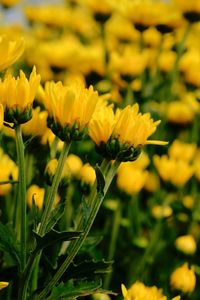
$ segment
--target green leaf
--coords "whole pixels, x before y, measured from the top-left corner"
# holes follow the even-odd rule
[[[74,284],[73,280],[67,283],[62,283],[58,285],[59,286],[53,288],[51,295],[46,299],[49,300],[60,300],[58,299],[69,300],[76,299],[79,297],[83,297],[88,296],[101,291],[100,289],[102,284],[101,280],[91,281],[90,282],[86,281],[78,281],[78,282]]]
[[[63,215],[64,213],[65,203],[59,203],[56,207],[52,212],[48,223],[47,226],[46,232],[47,230],[47,232],[51,230],[57,223]]]
[[[100,197],[104,197],[104,191],[105,183],[105,179],[103,174],[99,166],[96,163],[95,169],[97,184],[97,191],[100,196]]]
[[[20,264],[20,256],[15,234],[13,230],[10,225],[5,225],[0,222],[0,250],[7,252],[17,264]]]
[[[93,260],[86,260],[78,264],[71,264],[71,265],[64,274],[65,278],[71,279],[72,278],[82,278],[91,277],[96,274],[102,274],[107,273],[111,271],[111,266],[113,262],[111,261],[105,261],[104,259],[97,261]]]
[[[72,240],[78,238],[81,234],[83,232],[74,232],[76,231],[68,232],[59,232],[52,229],[52,230],[48,232],[43,236],[38,235],[37,233],[33,231],[36,241],[37,244],[35,249],[34,252],[37,252],[60,241],[67,241]]]

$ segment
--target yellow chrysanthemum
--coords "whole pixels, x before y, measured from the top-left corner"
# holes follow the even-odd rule
[[[184,293],[191,293],[195,289],[196,281],[196,277],[193,269],[191,268],[190,270],[187,263],[185,263],[174,271],[171,275],[170,278],[170,284],[172,287],[173,288],[179,290]]]
[[[117,182],[117,186],[122,190],[126,192],[127,194],[132,195],[139,192],[144,186],[147,179],[148,173],[148,172],[143,170],[140,168],[134,166],[134,162],[126,162],[121,164],[118,170]]]
[[[7,154],[5,154],[3,150],[0,147],[0,171],[1,169],[0,176],[0,181],[8,181],[11,179],[12,179],[16,180],[18,177],[18,169],[15,163],[10,158]],[[8,184],[4,184],[0,185],[0,196],[4,196],[5,195],[10,191],[12,186],[11,185],[10,183],[6,183]]]
[[[169,156],[172,158],[177,159],[181,159],[187,161],[191,161],[194,157],[197,148],[196,144],[190,144],[184,143],[178,140],[175,140],[172,144],[169,149]]]
[[[138,112],[139,108],[138,104],[134,104],[133,106],[128,105],[120,112],[119,117],[113,131],[113,137],[118,138],[119,140],[122,144],[126,143],[131,145],[135,147],[139,146],[137,145],[152,144],[165,145],[166,143],[167,142],[157,141],[153,141],[147,140],[149,136],[153,134],[160,123],[160,121],[158,121],[154,122],[151,118],[149,113],[142,114]]]
[[[38,186],[34,184],[35,185],[31,185],[27,191],[27,203],[30,208],[32,207],[33,199],[35,203],[35,204],[38,208],[40,210],[42,209],[44,200],[45,193],[45,189]],[[55,196],[54,205],[55,206],[56,206],[60,200],[60,198],[58,194]]]
[[[172,215],[173,211],[171,207],[170,206],[166,206],[156,205],[152,208],[152,215],[157,219],[170,217]]]
[[[53,82],[46,82],[43,97],[43,101],[49,115],[48,124],[52,131],[62,139],[68,141],[72,139],[81,139],[82,133],[86,128],[91,118],[98,100],[98,93],[94,91],[92,86],[88,89],[84,87],[84,85],[79,82],[74,81],[71,85],[65,86],[60,82],[55,83]]]
[[[0,37],[0,71],[1,71],[7,68],[17,61],[16,60],[22,55],[22,54],[24,50],[24,39],[22,38],[14,40],[12,40],[8,37],[4,35]]]
[[[194,238],[192,235],[183,235],[185,236],[181,236],[176,239],[175,244],[176,248],[182,252],[186,254],[187,254],[191,255],[195,253],[197,248],[195,239]]]
[[[20,76],[16,79],[10,74],[7,75],[4,80],[0,80],[0,102],[3,104],[5,112],[5,119],[7,122],[18,123],[24,123],[28,121],[31,117],[32,111],[32,104],[38,87],[40,82],[40,75],[37,75],[35,67],[34,67],[29,79],[29,81],[23,72],[24,71],[20,71]]]
[[[122,292],[124,299],[125,300],[167,300],[167,297],[164,295],[163,294],[161,289],[159,289],[155,286],[150,287],[146,286],[141,282],[137,281],[127,290],[125,286],[123,284],[122,287]]]
[[[192,0],[188,1],[180,0],[174,0],[174,1],[181,10],[183,11],[185,18],[192,22],[195,22],[200,20],[200,1],[198,0]]]
[[[79,172],[78,176],[82,182],[83,182],[87,184],[91,185],[95,182],[96,176],[94,168],[88,163],[87,163],[83,165]]]
[[[149,113],[144,114],[138,113],[138,104],[131,106],[129,105],[122,110],[117,110],[115,114],[112,109],[112,106],[107,106],[104,102],[98,109],[94,115],[89,125],[89,134],[97,146],[97,150],[104,156],[108,157],[110,159],[116,159],[123,161],[132,161],[137,158],[141,151],[141,147],[145,144],[153,144],[164,145],[168,143],[159,141],[150,141],[146,139],[152,134],[153,134],[160,121],[154,122],[150,117]]]
[[[102,103],[101,106],[98,106],[89,124],[89,134],[91,138],[95,143],[96,145],[100,145],[102,143],[107,143],[107,142],[111,136],[116,122],[116,118],[113,109],[112,105],[106,105],[106,103]]]
[[[24,135],[28,136],[32,135],[33,136],[41,136],[46,132],[47,128],[47,112],[45,111],[41,111],[39,106],[37,108],[32,110],[32,119],[27,122],[24,124],[22,124],[22,131]]]
[[[156,155],[153,158],[153,160],[154,164],[161,178],[165,181],[169,181],[176,186],[182,186],[191,178],[194,173],[194,167],[191,165],[186,161],[179,159],[168,158],[166,155],[164,155],[160,157]]]

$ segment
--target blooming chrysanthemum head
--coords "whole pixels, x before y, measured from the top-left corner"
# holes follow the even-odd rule
[[[5,121],[10,122],[15,124],[19,124],[24,123],[31,119],[32,115],[32,104],[38,87],[40,82],[40,75],[37,76],[35,66],[30,75],[29,81],[26,77],[23,71],[20,70],[20,74],[16,79],[10,74],[6,75],[5,79],[0,81],[0,102],[3,104],[5,113],[5,118],[4,116]]]
[[[149,287],[144,285],[142,282],[137,281],[127,290],[125,286],[122,283],[122,293],[124,297],[124,300],[163,300],[167,300],[167,297],[164,295],[163,294],[161,289],[159,289],[155,286]]]
[[[85,86],[76,81],[66,87],[60,82],[55,83],[54,81],[45,83],[45,88],[43,91],[43,96],[42,96],[45,107],[48,112],[48,125],[54,133],[63,141],[80,140],[83,136],[87,128],[87,126],[91,118],[98,100],[98,93],[94,91],[91,85],[88,90]]]
[[[118,110],[114,114],[112,106],[109,106],[103,103],[94,114],[89,126],[89,134],[95,143],[99,152],[104,156],[110,159],[117,159],[120,161],[132,161],[136,160],[139,155],[144,144],[158,144],[163,145],[167,142],[155,141],[149,141],[147,140],[150,135],[154,133],[160,121],[155,122],[150,118],[150,114],[147,113],[145,114],[138,113],[139,106],[136,104],[132,106],[129,105],[122,110]]]
[[[170,284],[174,290],[175,289],[176,289],[184,293],[189,293],[193,292],[194,289],[196,284],[196,278],[194,270],[189,268],[187,263],[184,263],[183,265],[179,267],[171,274],[170,280]]]
[[[14,63],[15,63],[17,59],[21,56],[24,50],[24,39],[22,38],[14,40],[12,40],[8,37],[5,35],[1,36],[0,37],[0,58],[1,56],[0,64],[0,71],[4,70],[10,66]]]

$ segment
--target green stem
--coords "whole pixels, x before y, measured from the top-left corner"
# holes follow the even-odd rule
[[[120,163],[121,162],[115,161],[108,172],[106,177],[104,191],[104,196],[99,196],[96,191],[93,198],[91,202],[91,209],[85,228],[82,228],[83,220],[80,220],[80,225],[79,223],[78,229],[84,229],[83,233],[80,237],[80,238],[75,241],[72,241],[69,246],[68,251],[68,255],[66,259],[56,273],[52,279],[47,285],[44,289],[36,298],[38,300],[42,300],[46,298],[46,296],[51,290],[59,280],[71,263],[83,244],[90,230],[98,212],[103,200],[106,193],[110,185]]]
[[[64,143],[64,145],[59,159],[57,168],[54,176],[53,181],[47,200],[44,212],[43,212],[40,226],[38,234],[42,236],[43,235],[45,234],[46,227],[48,223],[52,209],[55,197],[57,192],[61,177],[64,166],[65,160],[68,154],[71,144]]]
[[[32,275],[31,280],[31,291],[33,292],[37,289],[38,283],[38,278],[39,268],[39,264],[41,256],[41,252],[37,257],[35,261]]]
[[[20,125],[16,125],[15,129],[16,135],[16,140],[17,156],[18,160],[19,176],[19,196],[20,205],[19,203],[20,211],[20,221],[21,219],[20,228],[20,244],[21,264],[21,271],[23,271],[25,267],[26,263],[26,187],[25,168],[24,151],[24,147],[21,130]]]
[[[51,146],[50,153],[50,158],[52,159],[56,157],[58,143],[59,141],[59,139],[56,135]]]
[[[111,235],[111,241],[109,245],[108,261],[109,261],[113,260],[115,252],[117,239],[119,231],[121,218],[121,205],[120,201],[119,201],[116,209],[114,214],[112,230]],[[109,272],[106,276],[105,278],[104,287],[106,289],[108,289],[110,284],[112,273],[113,272]]]

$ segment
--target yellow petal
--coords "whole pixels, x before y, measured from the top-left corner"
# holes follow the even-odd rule
[[[121,284],[122,295],[125,297],[127,296],[128,292],[124,284]]]
[[[9,282],[5,282],[1,281],[0,284],[0,290],[2,290],[2,289],[7,287],[9,284]]]

